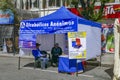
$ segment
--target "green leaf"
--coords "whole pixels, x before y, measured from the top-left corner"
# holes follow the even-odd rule
[[[101,6],[98,12],[99,13],[95,13],[95,8],[94,10],[95,4],[95,2],[98,0],[85,0],[87,1],[83,0],[72,0],[72,3],[70,4],[74,5],[75,8],[77,8],[78,12],[85,18],[89,20],[96,21],[100,21],[102,19],[103,13],[104,8],[106,3],[110,1],[111,0],[100,0]],[[82,10],[78,9],[81,8],[77,5],[80,5],[81,4],[81,6]],[[80,4],[78,4],[79,2]]]

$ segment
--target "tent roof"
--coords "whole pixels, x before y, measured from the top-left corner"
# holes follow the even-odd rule
[[[71,12],[63,6],[64,7],[62,7],[56,11],[48,15],[42,17],[30,19],[28,20],[22,20],[22,22],[31,22],[44,21],[56,20],[69,19],[77,19],[78,21],[78,23],[87,25],[91,25],[93,27],[97,27],[101,28],[101,24],[97,23],[93,21],[87,20],[83,18],[79,17]]]

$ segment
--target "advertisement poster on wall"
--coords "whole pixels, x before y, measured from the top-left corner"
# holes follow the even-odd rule
[[[118,18],[120,14],[120,4],[118,3],[114,4],[105,5],[103,13],[103,18],[107,19],[110,18],[110,19],[113,18]],[[81,15],[77,9],[75,8],[68,8],[71,12],[79,16],[81,16]],[[101,6],[95,6],[94,10],[95,8],[94,12],[95,10],[95,13],[99,13],[97,12],[99,11]],[[80,9],[82,9],[81,7]]]
[[[13,53],[14,52],[13,48],[14,50],[13,39],[14,38],[7,38],[5,39],[6,43],[7,51],[9,53]]]
[[[113,24],[102,24],[102,33],[101,37],[102,43],[102,52],[107,53],[107,52],[112,53],[114,53],[114,46],[115,48],[114,43],[114,33]]]
[[[0,10],[0,24],[14,24],[14,16],[13,12],[9,9],[8,9],[4,11],[2,10]]]
[[[69,32],[68,35],[68,45],[69,49],[68,47],[69,51],[69,59],[82,59],[86,58],[86,32]]]

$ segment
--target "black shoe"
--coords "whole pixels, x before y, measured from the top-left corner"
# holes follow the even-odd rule
[[[48,68],[47,64],[46,63],[45,68]]]

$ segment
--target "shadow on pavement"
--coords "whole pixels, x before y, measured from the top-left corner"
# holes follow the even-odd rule
[[[30,62],[32,63],[29,63],[23,66],[24,67],[34,67],[34,62]]]
[[[99,66],[94,66],[88,65],[88,66],[84,68],[84,72],[90,71],[91,70]],[[35,68],[34,67],[34,62],[30,62],[30,63],[24,65],[23,67]],[[50,67],[51,67],[51,65],[47,66]],[[53,65],[52,67],[54,68]]]
[[[90,71],[91,70],[99,66],[90,66],[88,65],[85,69],[84,67],[84,72]]]
[[[30,62],[30,63],[24,65],[23,67],[35,68],[34,67],[34,62]],[[47,67],[51,67],[51,63],[48,63]],[[37,65],[37,68],[40,68],[40,63],[38,67]]]
[[[110,69],[106,69],[105,71],[112,79],[113,77],[113,68],[108,68]]]

